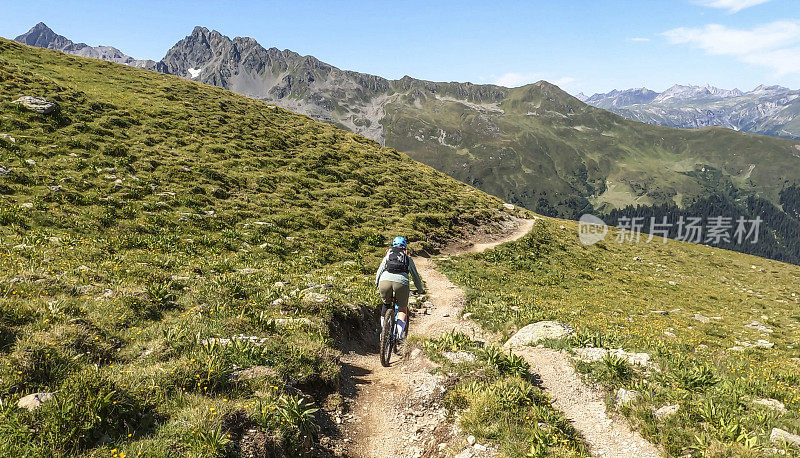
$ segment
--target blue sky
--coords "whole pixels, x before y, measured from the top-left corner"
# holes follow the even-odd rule
[[[674,84],[704,84],[748,90],[759,84],[777,84],[800,89],[800,6],[796,0],[780,0],[496,1],[358,1],[338,0],[316,1],[123,1],[0,1],[0,36],[14,38],[41,20],[72,41],[115,46],[133,57],[159,60],[174,43],[190,33],[194,25],[202,25],[230,36],[252,36],[266,47],[287,48],[303,54],[311,54],[335,66],[398,79],[406,74],[428,80],[503,84],[513,86],[546,79],[571,92],[605,92],[615,88],[646,87],[660,91]]]

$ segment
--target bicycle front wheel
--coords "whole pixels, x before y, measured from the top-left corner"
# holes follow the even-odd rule
[[[394,310],[392,309],[387,310],[383,319],[384,326],[383,327],[380,339],[380,360],[383,367],[388,367],[391,355],[394,345],[394,336],[396,324],[394,318]]]

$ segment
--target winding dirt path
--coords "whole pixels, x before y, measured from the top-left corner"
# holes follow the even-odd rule
[[[575,371],[568,355],[552,349],[535,347],[514,348],[514,353],[523,357],[531,366],[531,371],[539,376],[542,388],[552,397],[552,405],[562,412],[581,434],[589,446],[592,457],[619,457],[658,458],[664,455],[653,444],[646,440],[636,431],[632,430],[625,419],[612,417],[608,415],[602,393],[585,383]]]
[[[342,357],[344,380],[349,380],[352,400],[347,414],[343,417],[344,455],[358,457],[417,457],[430,455],[432,451],[444,451],[447,442],[436,444],[446,415],[439,403],[442,378],[429,374],[432,367],[421,358],[396,358],[388,368],[381,367],[377,353],[370,351],[351,351]],[[566,354],[547,349],[529,347],[516,352],[526,358],[541,381],[542,386],[554,399],[554,405],[560,409],[587,441],[593,457],[661,457],[656,448],[631,429],[624,420],[613,419],[607,414],[601,393],[585,384],[572,367]],[[466,299],[464,292],[437,270],[433,258],[415,258],[416,266],[427,287],[428,301],[410,322],[410,333],[424,337],[435,337],[451,330],[463,331],[476,340],[496,340],[476,323],[460,318]],[[464,245],[445,251],[446,255],[483,252],[505,242],[516,240],[527,234],[536,223],[532,220],[516,220],[501,238]],[[467,456],[492,456],[493,449],[473,452]]]

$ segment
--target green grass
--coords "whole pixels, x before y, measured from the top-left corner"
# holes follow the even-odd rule
[[[773,445],[767,439],[773,426],[800,433],[800,321],[798,314],[800,267],[709,247],[659,239],[647,244],[616,243],[614,229],[604,241],[587,248],[578,242],[576,223],[544,218],[527,237],[483,254],[463,256],[439,263],[452,280],[468,289],[467,311],[486,328],[510,335],[515,329],[539,320],[558,320],[572,325],[578,333],[571,340],[551,343],[562,348],[597,346],[649,353],[659,370],[645,370],[609,359],[592,363],[579,362],[576,367],[612,392],[621,387],[641,391],[643,398],[621,409],[645,436],[675,457],[686,454],[718,456],[769,455]],[[661,421],[653,415],[654,409],[677,403],[682,407],[676,416]],[[752,402],[758,398],[773,398],[785,404],[787,413],[779,413]],[[770,341],[775,347],[735,349],[761,339]],[[773,332],[765,333],[746,325],[759,321]],[[789,453],[800,453],[798,449],[788,448]]]
[[[0,130],[17,140],[0,142],[0,165],[12,171],[0,178],[0,456],[175,456],[223,456],[241,452],[253,441],[243,433],[254,427],[265,444],[292,454],[309,452],[315,441],[319,404],[337,391],[339,372],[336,330],[358,325],[363,309],[377,306],[371,276],[389,237],[399,233],[410,237],[415,249],[429,249],[458,235],[467,226],[502,220],[501,202],[376,143],[327,125],[220,89],[120,65],[35,49],[0,39]],[[60,112],[42,117],[9,103],[21,95],[43,96],[60,104]],[[38,391],[54,391],[55,398],[31,413],[15,407],[19,397]],[[267,367],[264,377],[235,381],[233,372],[255,366]],[[258,343],[214,341],[242,334],[259,338]],[[309,300],[307,289],[326,294],[323,301]],[[310,323],[277,320],[308,317]]]

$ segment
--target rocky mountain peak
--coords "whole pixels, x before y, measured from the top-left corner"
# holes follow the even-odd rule
[[[74,44],[72,41],[63,36],[57,34],[44,23],[40,22],[27,32],[15,38],[15,41],[29,45],[43,48],[59,50]]]

